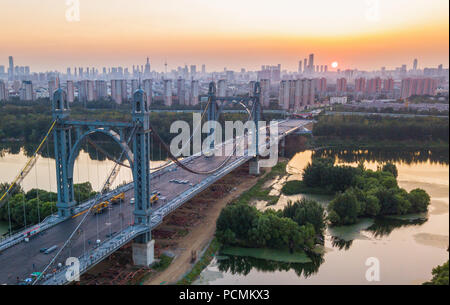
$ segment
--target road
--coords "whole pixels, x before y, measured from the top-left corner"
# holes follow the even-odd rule
[[[83,215],[67,220],[35,236],[28,242],[22,242],[1,252],[0,253],[0,284],[16,284],[29,277],[32,272],[43,270],[57,251],[50,254],[41,253],[40,249],[55,246],[61,247],[83,218]],[[64,250],[58,258],[57,263],[64,265],[67,257],[79,257],[86,250],[94,248],[97,240],[104,241],[110,233],[119,232],[133,223],[133,211],[134,207],[129,203],[134,194],[133,188],[125,193],[125,199],[123,203],[112,205],[102,214],[96,215],[88,215],[71,245]],[[158,173],[152,173],[151,189],[159,191],[165,199],[158,202],[153,208],[156,215],[177,198],[183,193],[206,181],[209,176],[191,173],[174,165],[169,168]],[[200,156],[186,162],[187,166],[198,171],[207,171],[218,167],[226,157],[210,157]],[[279,134],[284,133],[308,123],[310,121],[288,120],[279,125]],[[169,181],[174,179],[188,180],[188,184],[180,184]],[[231,163],[242,158],[234,155],[229,162]],[[183,203],[189,200],[187,196]]]

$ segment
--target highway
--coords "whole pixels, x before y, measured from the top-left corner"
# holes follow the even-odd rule
[[[60,248],[83,218],[83,216],[79,216],[64,221],[36,235],[28,242],[21,242],[0,252],[0,284],[16,284],[30,277],[31,273],[42,271],[50,261],[57,251],[47,255],[39,250],[43,248],[49,248],[55,245]],[[160,192],[163,198],[152,208],[155,220],[153,228],[159,224],[163,217],[167,216],[172,210],[187,201],[205,188],[250,159],[250,157],[233,156],[229,161],[231,165],[228,171],[224,171],[219,175],[204,175],[194,174],[178,167],[174,164],[165,169],[152,173],[151,189]],[[97,240],[103,241],[113,234],[121,231],[133,223],[133,214],[134,206],[129,203],[134,194],[133,188],[125,192],[125,202],[112,205],[103,213],[98,215],[89,215],[74,239],[71,245],[66,248],[56,260],[64,266],[67,257],[79,257],[86,251],[95,248]],[[215,168],[223,162],[226,157],[211,157],[200,156],[187,158],[184,162],[187,166],[198,171],[207,171]],[[310,122],[299,120],[290,120],[282,122],[279,126],[279,134],[290,133]],[[174,183],[172,179],[187,180],[186,184]]]

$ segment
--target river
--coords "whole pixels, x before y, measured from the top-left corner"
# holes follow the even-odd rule
[[[448,260],[449,210],[449,170],[448,161],[438,162],[425,158],[415,158],[421,152],[411,152],[413,158],[405,158],[406,161],[398,160],[395,153],[389,152],[399,171],[398,179],[399,185],[409,191],[415,188],[424,188],[431,197],[431,204],[427,215],[416,215],[410,219],[406,217],[381,223],[366,218],[353,226],[327,229],[325,239],[325,254],[312,264],[286,264],[241,257],[215,258],[201,274],[195,284],[308,284],[420,284],[431,279],[432,268]],[[311,159],[313,151],[304,151],[296,154],[288,163],[287,172],[292,175],[289,179],[297,178],[303,169]],[[379,263],[380,281],[367,282],[366,273],[371,265],[369,258],[375,258]],[[378,163],[370,152],[354,152],[355,159],[364,160],[365,168],[376,169]],[[287,197],[282,195],[276,205],[270,208],[282,209],[288,200],[294,200],[305,196],[301,195]],[[339,156],[348,156],[348,151],[341,151],[334,155],[338,163],[356,166],[356,161],[349,162],[347,158],[339,158]],[[331,197],[308,195],[326,206]],[[420,216],[426,218],[413,219]]]
[[[81,150],[74,164],[74,183],[81,183],[90,181],[94,191],[99,191],[114,166],[114,162],[108,160],[98,161],[96,155],[93,159],[86,151]],[[39,156],[36,164],[21,184],[22,189],[26,191],[35,188],[56,192],[56,179],[55,160],[52,158],[47,158],[43,156]],[[0,155],[0,183],[11,183],[29,159],[26,155],[23,148],[16,152],[11,152],[8,150],[2,151]],[[132,181],[132,174],[131,169],[122,166],[112,186],[113,187]],[[8,231],[8,223],[0,221],[0,236],[4,233]],[[151,167],[156,167],[165,163],[167,161],[151,161]],[[128,160],[123,163],[128,164]]]

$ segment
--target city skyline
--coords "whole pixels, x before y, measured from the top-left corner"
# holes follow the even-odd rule
[[[44,0],[36,3],[20,0],[5,0],[0,11],[2,46],[0,53],[0,65],[8,66],[8,56],[13,55],[18,65],[32,67],[34,71],[64,70],[69,66],[94,67],[129,66],[145,63],[144,59],[149,55],[153,70],[164,71],[166,61],[170,70],[178,66],[206,64],[209,71],[238,70],[242,68],[257,70],[264,64],[281,64],[283,69],[296,71],[300,61],[311,53],[315,53],[317,65],[328,65],[329,71],[341,69],[379,70],[383,65],[389,70],[406,63],[410,69],[415,58],[419,58],[418,69],[440,65],[448,66],[448,9],[448,2],[440,0],[392,1],[368,1],[376,4],[352,0],[345,4],[323,0],[313,4],[286,0],[275,3],[268,1],[229,1],[225,4],[217,1],[192,0],[188,1],[147,1],[135,0],[132,5],[125,6],[123,0],[107,1],[80,1],[80,22],[68,22],[65,17],[67,8],[65,1]],[[340,64],[336,69],[332,69],[331,63],[336,61]]]

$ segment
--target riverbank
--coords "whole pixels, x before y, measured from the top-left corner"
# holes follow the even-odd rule
[[[266,176],[269,171],[267,170],[261,176],[257,177],[246,174],[244,175],[234,172],[225,178],[232,179],[235,185],[231,192],[223,196],[213,196],[203,195],[204,198],[209,198],[210,204],[202,212],[202,219],[200,223],[190,228],[190,232],[177,242],[176,246],[172,247],[168,250],[176,253],[175,257],[167,269],[148,278],[143,284],[146,285],[156,285],[177,283],[190,284],[209,262],[206,258],[217,251],[216,244],[211,242],[215,236],[217,218],[224,207],[229,203],[237,199],[244,193],[250,189],[262,179]],[[193,252],[204,255],[197,258],[196,263],[192,264],[191,261]],[[240,171],[248,171],[247,165]]]

